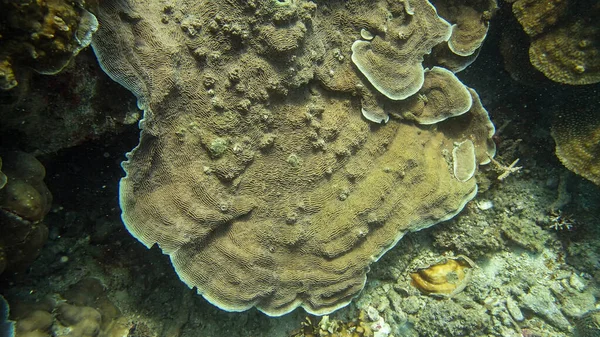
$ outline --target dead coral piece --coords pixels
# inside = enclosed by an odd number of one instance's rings
[[[352,46],[352,60],[361,72],[378,91],[392,100],[399,100],[404,99],[414,94],[421,88],[424,79],[422,62],[424,55],[430,53],[432,48],[443,41],[447,41],[450,36],[450,25],[438,16],[433,6],[427,0],[413,0],[409,2],[410,8],[405,14],[390,21],[384,36],[377,35],[370,41],[356,40]],[[410,20],[404,19],[408,15]]]
[[[552,124],[551,133],[556,143],[555,153],[563,165],[573,172],[591,181],[597,185],[600,185],[600,120],[594,110],[598,108],[594,106],[581,108],[579,111],[565,111],[557,114]]]
[[[529,54],[531,64],[550,79],[556,82],[574,85],[582,85],[600,82],[600,42],[598,38],[600,34],[600,23],[596,19],[600,13],[600,4],[591,2],[580,4],[576,1],[555,1],[519,0],[513,4],[513,13],[531,39]]]
[[[135,93],[145,111],[139,143],[123,165],[127,175],[120,183],[120,203],[127,230],[147,247],[157,244],[170,259],[181,280],[215,305],[227,311],[240,311],[255,307],[271,316],[283,315],[300,306],[315,314],[325,314],[347,305],[363,288],[369,266],[397,243],[403,235],[454,217],[477,192],[475,178],[462,183],[453,176],[450,156],[455,143],[469,140],[474,143],[477,161],[488,158],[491,122],[475,94],[470,93],[473,103],[466,113],[442,121],[431,127],[391,118],[386,125],[374,125],[362,117],[358,100],[352,94],[369,85],[335,80],[342,69],[352,69],[347,50],[366,26],[384,44],[395,35],[400,36],[394,25],[421,23],[424,16],[449,29],[427,1],[410,1],[410,5],[380,1],[376,10],[394,15],[385,35],[381,24],[388,16],[376,16],[382,20],[362,19],[364,4],[332,2],[317,10],[299,48],[288,51],[281,58],[263,54],[263,46],[250,43],[240,55],[235,39],[222,38],[220,31],[201,30],[192,38],[178,27],[160,22],[146,2],[101,7],[99,11],[100,28],[92,44],[105,71]],[[242,22],[256,20],[256,27],[280,20],[263,13],[278,13],[278,1],[257,2],[210,2],[218,13],[230,13],[221,21]],[[205,3],[186,1],[176,4],[198,19],[200,27],[209,27],[214,19],[205,9]],[[324,70],[319,76],[334,78],[326,88],[311,80],[325,55],[332,57],[327,66],[339,63],[341,67]],[[415,25],[415,32],[405,31],[406,44],[432,40],[425,26]],[[201,61],[192,45],[200,41],[216,48]],[[321,34],[334,22],[356,22],[338,27],[343,34]],[[257,39],[262,32],[250,30],[248,39]],[[296,0],[291,6],[302,7],[310,3]],[[244,111],[238,110],[240,100],[247,100]],[[213,153],[211,144],[219,145],[218,157]],[[420,54],[416,66],[421,73]]]
[[[596,337],[600,336],[600,309],[592,310],[577,318],[575,321],[576,330],[579,336],[584,337]]]
[[[499,171],[501,173],[500,174],[497,178],[498,181],[502,181],[512,174],[518,172],[524,167],[520,166],[516,166],[520,159],[518,158],[516,159],[510,164],[508,166],[503,164],[497,160],[493,158],[490,158],[494,166],[495,170]]]
[[[471,269],[475,267],[475,263],[465,256],[450,257],[444,262],[433,265],[410,274],[412,280],[411,284],[424,293],[429,295],[445,297],[451,297],[464,290],[470,279]]]

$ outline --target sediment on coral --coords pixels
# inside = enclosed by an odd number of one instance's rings
[[[556,155],[560,160],[568,169],[600,186],[600,120],[597,116],[596,107],[588,106],[575,111],[574,107],[569,107],[556,115],[552,125],[551,132],[556,144],[555,151]]]

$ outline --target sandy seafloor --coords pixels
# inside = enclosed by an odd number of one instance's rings
[[[478,60],[458,76],[469,86],[477,90],[497,127],[498,161],[508,165],[519,157],[521,169],[500,182],[496,179],[500,173],[492,165],[479,172],[480,192],[456,218],[405,237],[379,261],[372,265],[366,288],[349,306],[331,314],[329,318],[347,321],[357,318],[359,310],[367,311],[366,322],[379,321],[381,336],[576,336],[575,325],[579,316],[600,306],[600,188],[565,169],[554,155],[554,144],[549,132],[551,115],[574,104],[598,104],[598,85],[571,87],[556,84],[540,87],[523,85],[513,81],[503,68],[497,45],[499,32],[493,27]],[[132,126],[119,136],[92,142],[42,158],[48,173],[46,181],[54,196],[53,210],[45,220],[50,230],[50,237],[40,256],[26,274],[2,280],[0,286],[10,303],[32,302],[53,294],[61,294],[78,281],[90,277],[99,279],[105,287],[105,295],[121,310],[121,316],[129,325],[128,336],[214,336],[292,336],[308,315],[301,309],[279,318],[268,317],[256,310],[230,314],[213,306],[180,281],[166,256],[156,248],[148,250],[130,236],[121,223],[117,197],[119,179],[123,174],[119,165],[125,155],[137,142],[137,128]],[[409,272],[436,260],[445,254],[466,255],[477,264],[464,291],[449,299],[441,299],[422,294],[410,284]],[[553,208],[561,211],[564,220],[558,219]]]

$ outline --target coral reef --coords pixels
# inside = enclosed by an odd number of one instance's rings
[[[98,24],[95,16],[76,3],[62,0],[36,1],[21,0],[17,1],[0,1],[1,14],[0,39],[1,50],[0,55],[0,89],[9,90],[17,86],[27,69],[31,68],[40,73],[47,74],[55,74],[59,72],[84,48],[90,44],[92,34],[96,31]]]
[[[113,1],[99,8],[100,28],[94,36],[93,47],[104,70],[138,97],[138,105],[145,110],[140,141],[123,165],[127,175],[120,183],[120,203],[127,230],[149,248],[156,244],[168,255],[181,279],[212,303],[229,311],[243,311],[254,306],[272,316],[282,315],[300,306],[315,314],[326,314],[347,305],[365,285],[367,269],[408,232],[419,230],[454,217],[477,192],[476,179],[471,179],[478,164],[485,164],[494,156],[493,125],[474,91],[465,87],[450,71],[440,68],[422,69],[423,55],[450,36],[450,27],[426,0],[416,0],[392,5],[382,0],[365,15],[362,2],[316,6],[313,2],[187,3],[172,7],[159,6],[148,12],[145,3]],[[340,87],[338,80],[312,81],[330,53],[342,68],[356,73],[344,81],[356,81],[352,85]],[[364,120],[359,112],[369,97],[398,116],[382,127]],[[401,102],[392,101],[418,94],[410,103],[427,102],[410,111],[410,117],[424,125],[408,122]],[[473,151],[451,156],[455,145],[471,141]],[[366,36],[365,29],[375,35],[370,41],[356,40]],[[361,108],[352,93],[364,96]],[[170,62],[177,55],[177,65]]]
[[[378,92],[393,100],[402,100],[415,94],[423,85],[424,75],[422,63],[424,55],[430,53],[434,46],[449,39],[451,32],[450,24],[437,15],[434,7],[427,1],[411,1],[397,14],[395,18],[381,28],[383,34],[377,35],[370,41],[357,40],[352,45],[352,61]],[[411,16],[411,20],[406,20],[407,16]]]
[[[557,1],[517,0],[512,5],[513,13],[531,40],[531,44],[529,48],[529,58],[532,65],[550,79],[556,82],[575,85],[582,85],[600,82],[600,42],[598,38],[600,34],[600,26],[595,18],[600,14],[600,4],[593,1]]]
[[[489,27],[489,22],[497,8],[496,0],[474,0],[472,1],[432,1],[432,2],[440,16],[452,24],[452,30],[451,35],[447,43],[447,48],[454,54],[461,57],[476,56],[487,35]]]
[[[570,170],[593,182],[597,185],[600,185],[600,118],[597,117],[596,106],[592,105],[578,108],[574,111],[566,109],[558,113],[554,119],[551,130],[552,136],[556,143],[556,155],[565,166]]]
[[[438,123],[449,118],[461,115],[469,111],[473,103],[473,100],[469,91],[452,72],[440,67],[435,67],[424,71],[425,78],[422,86],[416,94],[408,99],[392,103],[387,110],[393,115],[401,116],[407,119],[416,121],[417,123],[427,125]]]
[[[40,336],[99,337],[121,337],[129,335],[130,324],[122,318],[119,309],[106,297],[103,285],[96,279],[84,279],[71,287],[64,295],[50,295],[38,302],[30,304],[22,302],[15,305],[14,312],[11,316],[16,320],[16,329],[18,336]]]
[[[379,189],[378,180],[390,173],[419,186],[423,183],[405,167],[393,166],[424,155],[439,167],[439,175],[459,186],[478,184],[477,195],[458,216],[430,228],[404,234],[400,242],[374,262],[366,265],[369,281],[349,305],[319,318],[297,309],[281,317],[270,317],[255,309],[232,313],[219,309],[180,281],[170,258],[157,247],[147,250],[123,228],[115,198],[122,173],[119,156],[137,144],[139,133],[132,126],[116,137],[98,137],[104,128],[88,115],[87,96],[70,104],[70,93],[90,93],[97,75],[89,63],[78,63],[90,55],[82,52],[67,69],[43,84],[41,76],[31,76],[38,89],[24,81],[1,97],[65,97],[65,101],[49,101],[47,111],[65,120],[65,126],[48,123],[48,128],[29,129],[15,142],[11,130],[19,130],[16,115],[30,116],[27,109],[2,107],[2,145],[36,141],[48,174],[45,180],[55,196],[53,209],[42,221],[49,227],[48,241],[25,273],[3,273],[0,278],[0,292],[10,301],[12,318],[18,318],[25,335],[42,336],[88,335],[121,337],[274,336],[473,337],[596,336],[600,291],[600,196],[598,186],[564,168],[553,154],[552,133],[568,132],[569,125],[580,125],[571,133],[581,139],[579,128],[589,135],[595,120],[589,119],[598,104],[597,86],[570,86],[553,83],[531,67],[544,82],[527,76],[527,85],[509,79],[498,53],[499,38],[510,17],[521,31],[506,0],[491,26],[485,45],[464,59],[479,59],[455,76],[466,85],[450,91],[444,78],[433,87],[426,83],[434,67],[457,71],[439,59],[438,47],[460,66],[463,61],[442,42],[424,59],[424,84],[414,95],[396,102],[377,92],[351,60],[353,41],[383,38],[409,9],[411,1],[363,1],[316,2],[263,0],[252,1],[144,3],[143,10],[134,10],[139,2],[102,1],[123,24],[105,34],[130,34],[117,51],[134,50],[126,58],[135,71],[139,59],[150,60],[152,72],[115,72],[134,76],[117,78],[137,89],[146,111],[141,149],[152,155],[143,162],[135,151],[128,163],[148,167],[147,171],[129,169],[133,189],[157,191],[154,206],[172,198],[165,211],[151,205],[146,208],[161,217],[169,211],[184,218],[199,214],[225,218],[238,210],[226,197],[254,186],[259,203],[246,215],[218,224],[203,242],[187,241],[183,248],[208,246],[217,250],[221,271],[199,266],[208,281],[222,286],[224,277],[235,285],[225,284],[234,297],[244,285],[236,282],[255,273],[236,274],[229,261],[244,263],[242,270],[262,270],[289,245],[304,253],[313,247],[300,240],[294,245],[273,238],[289,239],[291,230],[307,229],[301,239],[326,236],[310,227],[326,201],[335,198],[327,224],[331,228],[353,216],[369,230],[360,245],[385,232],[395,237],[388,224],[427,210],[423,208],[386,217],[385,208],[398,191],[365,196],[367,203],[358,203],[364,182]],[[416,289],[410,274],[463,254],[477,263],[464,290],[441,299]],[[472,96],[467,111],[426,126],[410,115],[439,118],[431,105],[446,107],[465,87]],[[50,150],[68,142],[68,136],[46,147],[64,126],[79,144],[89,129],[98,130],[89,142],[54,154]],[[247,232],[272,244],[255,260],[243,261],[236,258],[255,249],[244,240]],[[340,280],[318,272],[319,265],[293,258],[289,265],[297,265],[321,285]],[[394,185],[405,192],[391,208],[415,207],[421,198],[407,182]],[[278,187],[282,167],[296,177],[297,199],[292,204],[290,191]],[[124,98],[111,89],[98,97],[110,97],[115,109],[88,111],[97,118],[105,110],[119,124],[117,110]],[[169,163],[190,141],[195,140],[194,157]],[[252,227],[267,211],[276,216],[280,226]],[[171,183],[181,177],[195,177],[199,171],[203,184],[190,187]],[[325,198],[307,198],[303,193],[309,185],[324,186]],[[211,246],[214,237],[229,236],[239,246]],[[576,147],[578,154],[590,157],[592,147],[583,138]],[[165,216],[166,235],[179,230],[177,219]],[[196,209],[189,195],[198,196],[214,213]],[[320,175],[304,176],[318,168],[336,189],[328,190]],[[148,29],[165,44],[154,45],[144,36]],[[382,194],[382,202],[358,214],[370,201]],[[443,197],[427,201],[432,208],[448,203]],[[164,177],[165,167],[175,172],[167,183],[154,177]],[[275,269],[260,281],[270,285]],[[370,161],[361,166],[363,158],[381,158],[387,161]],[[495,131],[482,102],[499,128]],[[521,69],[529,60],[514,60]],[[253,186],[259,175],[269,178]],[[351,237],[338,230],[333,237]],[[276,277],[297,277],[291,271]],[[351,271],[355,261],[343,261]],[[78,110],[83,126],[76,126]],[[403,154],[398,158],[388,158],[386,154]],[[6,255],[0,248],[0,266]],[[218,186],[221,194],[208,193]],[[185,96],[194,89],[201,94]],[[287,202],[294,207],[277,208]],[[23,129],[32,119],[24,118]]]
[[[45,170],[42,164],[32,155],[20,152],[9,152],[2,155],[4,165],[2,169],[7,178],[7,183],[0,191],[0,273],[6,269],[13,271],[23,271],[38,255],[48,236],[48,229],[42,222],[45,215],[49,212],[52,199],[51,195],[43,180],[45,176]]]

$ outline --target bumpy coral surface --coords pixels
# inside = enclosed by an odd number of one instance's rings
[[[578,111],[566,111],[557,115],[552,127],[552,135],[556,143],[556,155],[565,166],[570,170],[582,176],[600,186],[600,120],[597,115],[596,111],[592,111],[597,107],[585,107]]]
[[[361,72],[380,93],[393,100],[404,99],[416,93],[423,86],[424,76],[422,63],[424,54],[429,54],[434,46],[450,38],[451,30],[450,24],[438,16],[433,6],[426,0],[411,1],[405,9],[384,25],[384,34],[378,35],[370,41],[358,40],[352,44],[352,60]]]
[[[45,170],[42,164],[33,156],[25,153],[17,152],[10,152],[2,156],[4,165],[2,169],[7,178],[6,185],[0,191],[0,274],[6,268],[17,270],[23,270],[38,255],[41,248],[47,239],[48,231],[47,227],[41,222],[50,209],[52,197],[44,182]]]
[[[106,296],[104,286],[96,279],[83,279],[73,286],[63,294],[54,294],[46,296],[43,300],[33,303],[17,302],[11,315],[16,319],[16,331],[18,336],[31,336],[42,337],[49,336],[90,337],[119,337],[128,336],[130,324],[123,319],[120,311]]]
[[[354,95],[363,95],[366,84],[361,79],[365,72],[352,67],[352,46],[365,28],[377,35],[370,44],[390,45],[382,37],[389,16],[393,25],[414,14],[414,22],[437,22],[449,29],[427,1],[418,0],[389,5],[384,1],[365,7],[362,1],[319,5],[305,1],[286,2],[266,0],[230,2],[186,1],[167,7],[150,1],[103,1],[98,13],[101,27],[92,44],[105,72],[138,96],[138,103],[145,111],[140,141],[123,165],[127,175],[120,183],[121,214],[129,231],[148,247],[157,244],[170,258],[181,279],[212,303],[229,311],[242,311],[254,306],[270,315],[281,315],[301,306],[311,313],[324,314],[346,305],[363,288],[369,266],[406,234],[454,217],[477,192],[476,180],[459,181],[453,174],[452,152],[455,145],[469,139],[475,146],[469,162],[486,163],[494,153],[491,122],[473,90],[460,116],[448,118],[432,126],[418,125],[395,117],[382,127],[361,117],[361,103]],[[415,44],[420,56],[407,58],[423,77],[421,57],[430,47],[419,44],[421,34],[444,37],[434,25],[430,33],[425,24],[405,33],[409,45]],[[398,50],[391,54],[373,47],[382,57],[398,56]],[[389,31],[401,38],[395,26]],[[370,91],[376,101],[379,93]]]
[[[597,18],[600,13],[600,4],[594,1],[557,1],[518,0],[513,5],[513,13],[531,39],[531,44],[529,50],[529,57],[532,64],[547,77],[552,80],[561,83],[577,85],[596,83],[600,81],[600,25]]]

